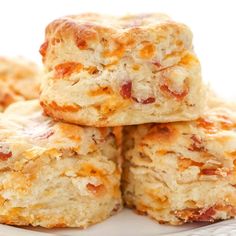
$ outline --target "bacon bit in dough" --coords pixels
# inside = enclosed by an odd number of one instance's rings
[[[12,152],[11,151],[7,153],[1,152],[0,150],[0,160],[5,161],[11,157],[12,157]]]
[[[43,43],[40,48],[39,51],[42,57],[45,57],[46,56],[46,52],[48,47],[48,41],[47,41]]]
[[[105,186],[102,184],[96,186],[90,183],[88,183],[86,187],[87,187],[88,190],[96,196],[100,196],[104,194],[106,189],[105,190]]]
[[[201,138],[200,138],[193,134],[191,137],[192,143],[190,147],[189,146],[188,150],[193,151],[195,151],[200,152],[205,150],[204,146],[203,146]]]
[[[153,97],[149,97],[146,99],[142,99],[140,100],[134,97],[131,98],[135,101],[135,102],[143,104],[147,104],[154,103],[155,102],[155,98]]]
[[[175,97],[177,100],[181,100],[187,95],[189,91],[188,92],[188,88],[186,88],[181,92],[172,91],[165,82],[164,84],[160,85],[160,87],[161,91]]]
[[[87,48],[88,46],[86,41],[82,39],[77,38],[76,43],[77,47],[81,49],[82,50],[88,49]]]
[[[202,169],[201,172],[202,175],[218,175],[217,171],[218,173],[218,169],[213,168],[209,168],[207,169]]]
[[[154,97],[150,97],[141,101],[142,104],[147,104],[154,103],[155,102],[155,98]]]
[[[202,209],[189,209],[178,211],[175,212],[175,215],[181,219],[185,220],[185,222],[190,222],[199,221],[206,222],[210,222],[214,221],[214,216],[216,213],[216,211],[214,207],[208,207],[210,208]]]
[[[6,144],[2,143],[4,144],[0,144],[0,160],[4,161],[11,157],[12,157],[12,153],[9,149],[9,148]]]
[[[131,98],[132,83],[131,81],[127,81],[121,85],[120,94],[124,99],[128,99]]]
[[[200,212],[199,216],[195,219],[198,221],[204,221],[202,222],[206,221],[204,222],[208,221],[212,221],[215,219],[213,218],[216,212],[214,208],[212,207],[211,207],[207,209],[202,212]]]
[[[156,66],[158,68],[160,68],[162,66],[159,61],[154,62],[152,64]]]
[[[80,63],[74,62],[66,62],[68,63],[63,63],[55,66],[55,78],[59,78],[60,79],[64,77],[69,76],[73,73],[75,72],[79,72],[83,67],[84,66]]]
[[[230,173],[229,169],[225,168],[204,168],[206,169],[202,169],[200,174],[203,175],[215,175],[223,177],[228,177],[226,176],[230,174]]]

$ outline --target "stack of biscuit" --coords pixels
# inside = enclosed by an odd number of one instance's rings
[[[160,223],[179,224],[196,221],[213,221],[236,216],[236,106],[220,101],[206,102],[206,90],[201,78],[201,69],[199,61],[193,50],[191,30],[185,25],[175,22],[165,14],[144,14],[115,17],[93,14],[82,14],[59,18],[46,27],[45,41],[40,48],[45,70],[41,86],[40,103],[38,100],[16,103],[7,108],[0,116],[0,168],[1,172],[0,205],[0,223],[49,227],[84,227],[102,221],[122,208],[121,189],[125,205],[135,209],[140,213],[149,215]]]

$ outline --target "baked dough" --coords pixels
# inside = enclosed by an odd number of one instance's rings
[[[166,122],[196,119],[202,112],[204,106],[205,90],[201,80],[201,71],[200,64],[192,49],[192,34],[187,26],[173,21],[166,15],[160,14],[135,15],[118,18],[94,14],[83,14],[81,15],[64,17],[54,21],[46,27],[46,35],[45,42],[40,48],[46,72],[42,85],[41,104],[47,114],[57,119],[77,124],[101,127],[137,124],[155,122]]]
[[[82,127],[59,122],[55,122],[50,118],[43,115],[38,101],[33,100],[16,103],[8,107],[0,116],[0,223],[15,225],[27,225],[40,226],[49,228],[54,227],[79,227],[84,228],[90,225],[101,221],[113,214],[121,208],[120,183],[120,177],[119,152],[121,140],[121,129],[117,127],[113,129],[109,128],[98,128]]]
[[[222,102],[219,108],[219,101],[200,118],[195,121],[164,124],[149,124],[136,126],[126,127],[124,139],[125,144],[124,151],[125,159],[123,181],[124,200],[127,206],[134,208],[141,213],[145,213],[161,223],[167,223],[175,225],[195,221],[205,221],[212,222],[218,220],[227,219],[236,216],[236,177],[235,173],[236,167],[236,105],[227,107]]]
[[[40,77],[42,76],[42,72],[36,64],[25,59],[21,58],[14,58],[0,57],[0,111],[2,111],[9,105],[17,101],[32,99],[39,97]]]

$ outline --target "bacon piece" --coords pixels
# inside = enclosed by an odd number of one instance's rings
[[[69,62],[65,63],[59,64],[55,66],[55,72],[56,70],[55,77],[58,78],[62,78],[66,76],[70,76],[71,74],[75,72],[79,72],[83,67],[84,66],[80,63],[74,62]]]
[[[168,86],[167,84],[164,84],[160,85],[161,92],[162,91],[170,95],[175,97],[178,100],[182,100],[188,93],[189,92],[187,88],[185,89],[181,92],[172,91]]]
[[[40,54],[44,57],[46,56],[46,52],[48,47],[48,41],[44,42],[41,46],[39,50]]]
[[[175,213],[178,218],[182,219],[186,222],[213,222],[214,220],[214,216],[216,213],[215,206],[211,206],[213,207],[206,208],[188,209],[177,211]]]
[[[0,151],[0,160],[5,161],[11,157],[12,157],[12,152],[11,151],[6,153]]]
[[[154,65],[159,68],[162,66],[159,61],[156,61],[152,63]]]
[[[131,98],[132,83],[131,81],[127,81],[121,85],[120,94],[124,99],[128,99]]]
[[[86,41],[82,39],[77,38],[76,43],[77,47],[78,47],[82,50],[87,49],[88,46],[87,45]]]
[[[196,151],[200,152],[205,150],[204,145],[203,147],[202,142],[201,138],[200,138],[193,134],[191,137],[192,143],[190,147],[187,149],[191,151]]]
[[[214,216],[216,212],[214,208],[212,207],[211,207],[207,209],[202,212],[201,210],[199,216],[196,217],[195,221],[199,221],[206,222],[212,221],[214,220]]]
[[[10,151],[8,146],[4,143],[0,144],[0,160],[5,161],[9,158],[12,157],[12,152]]]
[[[209,168],[207,169],[202,169],[201,172],[202,175],[217,175],[217,169],[215,168]]]
[[[141,101],[142,104],[147,104],[154,103],[155,102],[155,98],[154,97],[150,97]]]
[[[131,98],[135,101],[135,102],[143,104],[147,104],[154,103],[155,102],[155,98],[153,97],[149,97],[146,99],[142,99],[140,100],[134,97]]]

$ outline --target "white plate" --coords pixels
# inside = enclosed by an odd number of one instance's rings
[[[236,220],[230,220],[208,225],[203,223],[195,224],[188,224],[181,226],[173,226],[161,225],[157,223],[149,218],[145,216],[140,216],[135,214],[130,210],[125,209],[120,213],[101,223],[93,226],[85,230],[73,229],[45,229],[38,227],[35,228],[31,227],[26,227],[22,228],[4,225],[0,225],[0,236],[51,236],[55,235],[66,236],[101,236],[156,236],[167,235],[172,236],[176,235],[187,236],[199,236],[203,235],[210,236],[212,235],[217,236],[230,236],[236,235]]]

